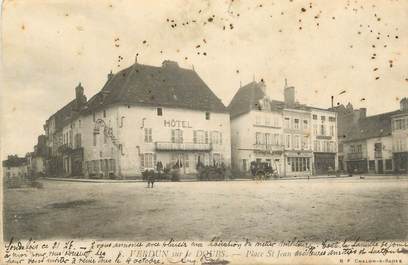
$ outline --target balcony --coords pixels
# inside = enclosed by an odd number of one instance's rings
[[[155,142],[155,146],[156,150],[163,151],[211,151],[213,146],[209,143],[182,143],[162,142]]]
[[[254,144],[254,150],[260,152],[272,153],[273,152],[282,152],[283,150],[283,145],[279,145],[263,144]]]
[[[348,160],[359,160],[363,159],[363,153],[348,153],[347,156]]]

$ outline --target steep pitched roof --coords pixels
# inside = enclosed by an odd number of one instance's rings
[[[144,65],[136,63],[112,76],[104,86],[101,91],[88,101],[88,110],[94,110],[104,106],[116,103],[151,105],[156,106],[173,107],[216,112],[226,112],[226,108],[221,101],[210,89],[194,70],[180,68],[175,62],[165,61],[162,67]]]
[[[263,82],[252,82],[244,86],[240,87],[236,94],[234,96],[227,108],[230,113],[231,119],[235,118],[252,110],[259,110],[263,108],[260,104],[260,100],[266,97],[269,104],[268,108],[272,110],[283,110],[284,108],[288,110],[309,110],[312,108],[306,105],[297,103],[290,105],[285,104],[285,102],[271,99],[269,99],[263,89],[265,85]],[[328,111],[327,108],[323,110]]]
[[[256,103],[266,95],[258,83],[252,82],[244,86],[240,87],[236,94],[235,94],[227,108],[230,113],[231,119],[246,113],[253,109],[256,109]]]
[[[399,109],[395,111],[389,112],[367,117],[359,120],[356,125],[351,127],[346,131],[344,133],[344,141],[352,141],[361,140],[378,137],[391,135],[392,131],[391,122],[391,116],[392,116],[401,112]]]

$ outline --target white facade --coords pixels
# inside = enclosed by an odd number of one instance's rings
[[[312,108],[310,113],[311,115],[311,139],[313,154],[313,168],[314,174],[324,174],[330,170],[338,170],[338,156],[337,149],[338,145],[337,130],[337,113],[332,111],[325,110],[314,108]]]
[[[86,175],[97,174],[109,175],[109,173],[124,177],[131,177],[140,176],[143,171],[155,169],[158,161],[162,163],[164,167],[171,167],[176,163],[180,163],[182,175],[196,174],[196,162],[200,161],[207,166],[216,163],[222,163],[226,166],[230,166],[231,160],[230,124],[229,113],[217,113],[184,109],[148,106],[124,105],[112,105],[106,109],[78,118],[72,128],[64,127],[64,133],[68,139],[69,145],[70,129],[73,135],[80,134],[84,157],[84,171]]]
[[[264,162],[268,162],[274,169],[278,171],[278,174],[282,174],[283,170],[283,163],[282,154],[283,150],[282,133],[282,113],[277,111],[263,111],[251,110],[251,111],[235,118],[231,121],[232,162],[234,168],[235,168],[242,172],[249,172],[251,162],[255,161]]]
[[[284,172],[284,176],[295,176],[312,175],[312,157],[310,125],[310,111],[290,108],[286,108],[283,112],[283,127],[284,151],[285,149],[284,158],[285,163]]]
[[[367,148],[368,170],[370,172],[380,173],[393,172],[393,148],[392,150],[393,145],[393,141],[392,136],[384,136],[386,137],[371,138],[367,140]]]

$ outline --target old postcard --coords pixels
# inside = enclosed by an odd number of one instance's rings
[[[0,264],[184,264],[189,265],[268,264],[408,264],[408,2],[403,0],[269,0],[157,0],[153,1],[109,0],[8,0],[1,3],[1,86],[2,228]]]

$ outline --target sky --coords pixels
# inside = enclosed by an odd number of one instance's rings
[[[365,107],[370,115],[399,109],[399,100],[408,95],[408,1],[401,0],[349,1],[345,0],[317,1],[283,0],[277,1],[241,1],[237,0],[205,1],[170,0],[152,1],[139,1],[35,0],[27,1],[10,0],[2,2],[1,27],[1,148],[3,156],[13,153],[21,155],[33,150],[38,135],[44,133],[43,126],[48,117],[73,99],[75,86],[81,81],[88,98],[98,92],[107,80],[107,75],[111,70],[115,73],[133,64],[137,55],[138,63],[159,66],[166,59],[177,61],[181,67],[194,69],[226,106],[240,87],[254,80],[265,82],[268,94],[272,99],[283,100],[284,78],[296,88],[296,98],[299,102],[318,107],[330,107],[330,97],[334,96],[335,105],[351,102],[355,108]]]

